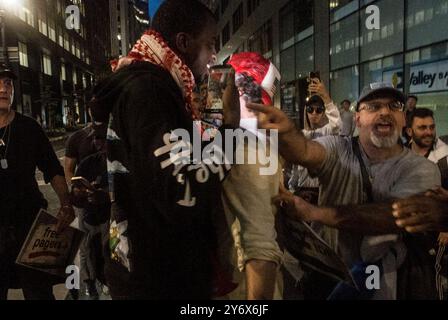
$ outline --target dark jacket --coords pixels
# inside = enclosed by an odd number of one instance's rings
[[[213,228],[212,211],[220,201],[220,181],[225,177],[226,169],[219,165],[217,174],[205,166],[182,166],[176,173],[174,164],[165,161],[171,156],[160,148],[165,146],[172,130],[180,128],[186,129],[192,138],[193,122],[186,110],[181,92],[169,73],[163,69],[146,62],[137,62],[117,72],[103,88],[97,101],[98,106],[109,106],[112,110],[100,110],[103,115],[111,111],[111,118],[108,136],[108,165],[110,189],[113,195],[111,224],[121,225],[120,237],[112,237],[110,250],[113,258],[116,244],[128,242],[129,251],[125,258],[109,260],[106,271],[113,298],[185,299],[210,298],[212,274],[211,258],[216,246],[215,234]]]

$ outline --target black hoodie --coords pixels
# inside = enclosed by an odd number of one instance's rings
[[[193,122],[186,110],[182,93],[170,74],[166,70],[146,62],[137,62],[120,70],[107,81],[96,96],[94,111],[97,120],[102,121],[110,113],[108,136],[108,166],[110,190],[114,199],[112,207],[110,248],[112,257],[105,269],[112,296],[116,298],[189,299],[210,298],[212,274],[211,259],[216,246],[213,225],[212,212],[220,202],[220,183],[228,169],[218,165],[220,173],[213,173],[209,167],[185,165],[176,172],[174,165],[165,161],[170,158],[169,153],[160,148],[166,145],[167,134],[178,128],[186,129],[192,136]],[[120,257],[120,246],[127,242],[129,251]]]

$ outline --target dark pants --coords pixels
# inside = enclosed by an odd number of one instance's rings
[[[22,288],[23,293],[25,300],[55,300],[53,293],[53,284],[51,281],[47,281],[46,275],[39,272],[35,272],[26,270],[22,270],[22,267],[17,267],[17,279],[16,288]],[[7,296],[8,290],[11,286],[9,284],[2,281],[0,284],[0,300],[7,300]]]
[[[337,282],[329,277],[312,270],[305,271],[305,275],[300,281],[296,281],[286,268],[282,268],[283,282],[284,282],[283,295],[283,300],[326,300],[334,288],[337,284]]]
[[[104,235],[108,235],[108,223],[101,224],[97,226],[94,226],[86,222],[84,218],[84,213],[83,209],[78,209],[79,229],[86,233],[85,235],[79,249],[80,261],[80,275],[81,281],[86,282],[98,280],[102,282],[102,279],[104,260],[102,253],[102,239]]]
[[[27,231],[23,230],[18,230],[14,228],[4,228],[0,230],[0,241],[3,246],[0,251],[0,300],[7,300],[8,289],[13,288],[22,288],[25,300],[55,300],[52,289],[53,284],[59,283],[63,281],[47,274],[24,267],[15,264],[15,260],[19,252],[21,244],[23,243]]]
[[[55,298],[53,294],[52,286],[38,286],[34,287],[26,287],[22,288],[25,300],[55,300]],[[8,288],[0,288],[0,300],[7,300],[7,298]]]

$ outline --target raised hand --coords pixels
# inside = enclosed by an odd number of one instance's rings
[[[258,122],[258,127],[261,129],[274,130],[278,130],[279,135],[288,133],[296,131],[295,126],[293,122],[287,117],[285,113],[278,109],[272,106],[268,106],[260,104],[248,103],[247,108],[253,111],[257,114]]]
[[[409,197],[411,198],[397,200],[393,205],[393,214],[396,219],[396,225],[412,233],[433,231],[442,232],[448,232],[448,199],[442,195],[439,194],[424,195]]]
[[[308,87],[309,92],[313,95],[317,95],[321,97],[325,104],[327,104],[331,102],[331,98],[323,82],[316,78],[314,78],[310,80],[312,81]]]

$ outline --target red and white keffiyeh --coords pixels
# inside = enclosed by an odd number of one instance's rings
[[[178,55],[169,47],[167,43],[159,33],[149,28],[137,42],[127,56],[111,62],[112,71],[115,72],[121,68],[130,64],[136,61],[146,61],[159,66],[169,71],[175,81],[181,90],[184,98],[187,111],[191,116],[193,120],[200,120],[200,111],[193,107],[192,100],[192,95],[195,84],[195,80],[192,72],[190,69]]]

